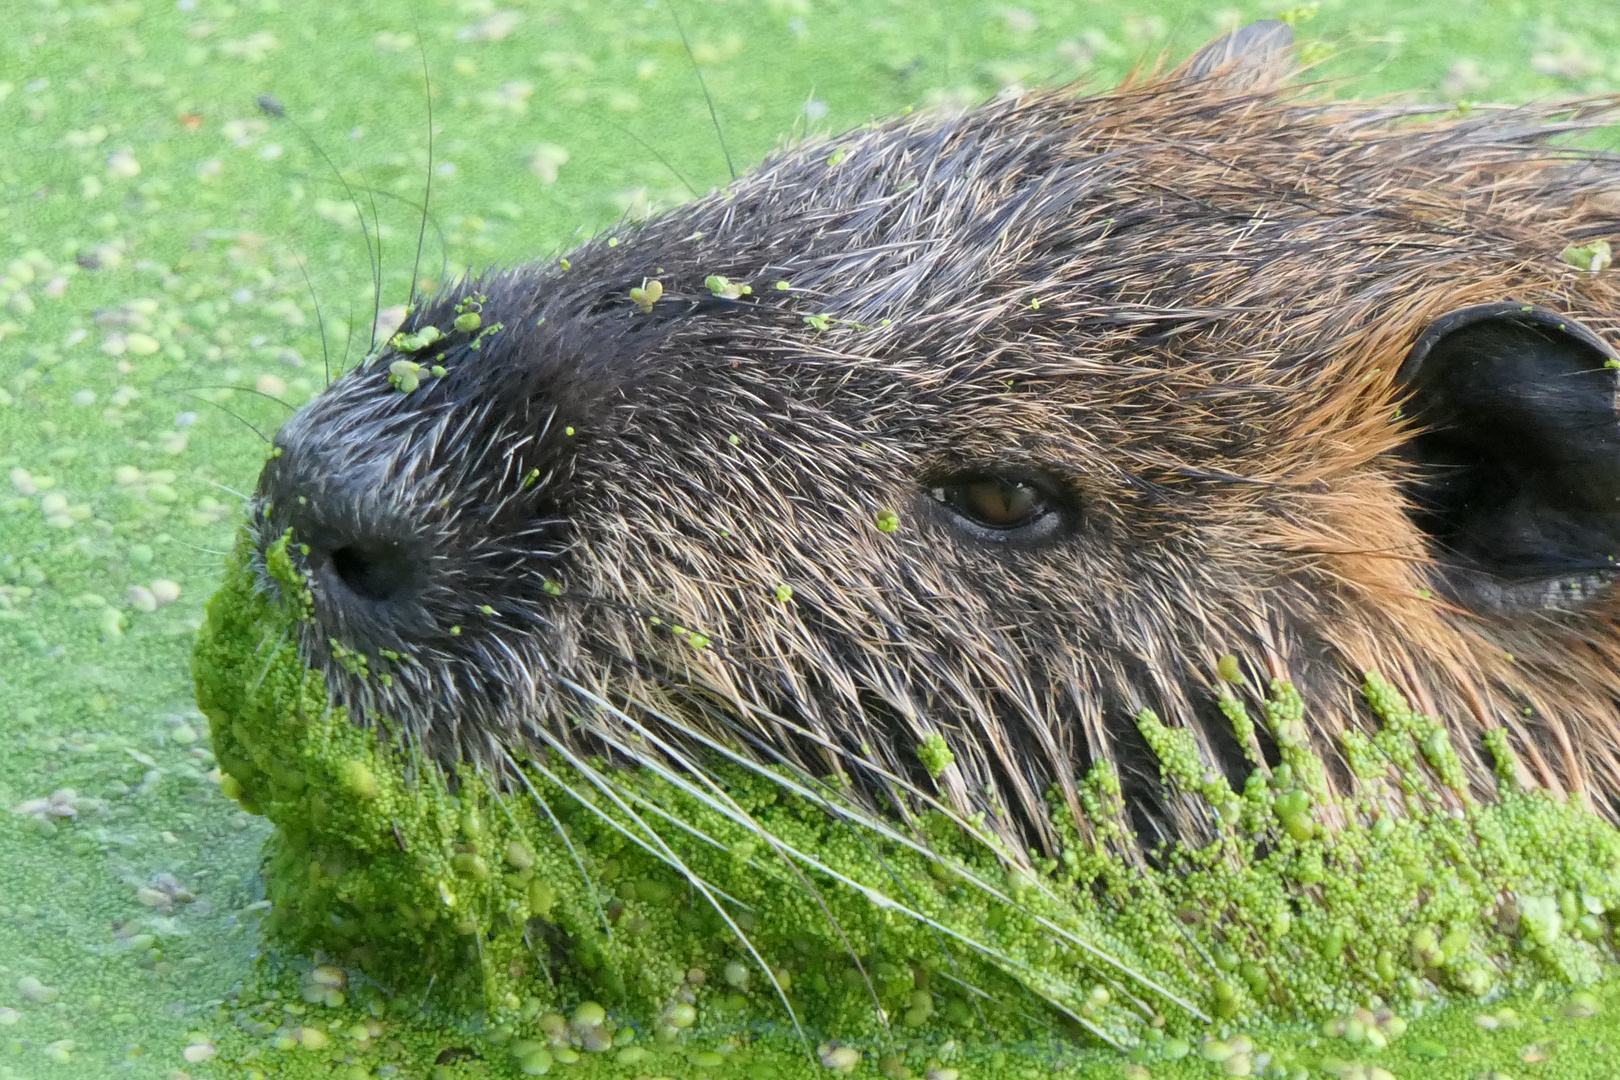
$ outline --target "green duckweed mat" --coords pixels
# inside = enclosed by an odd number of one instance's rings
[[[1326,794],[1324,763],[1306,748],[1300,698],[1278,680],[1256,719],[1228,692],[1222,706],[1239,728],[1263,723],[1283,761],[1236,792],[1203,772],[1190,736],[1145,712],[1137,720],[1169,783],[1209,801],[1225,822],[1218,840],[1165,856],[1163,869],[1129,865],[1105,846],[1125,825],[1117,778],[1099,766],[1081,783],[1080,802],[1097,843],[1058,823],[1062,850],[1028,869],[1007,863],[971,822],[922,810],[915,832],[870,819],[818,778],[712,762],[724,799],[677,772],[610,770],[561,746],[520,758],[521,779],[498,789],[467,769],[450,778],[389,738],[386,723],[360,729],[303,663],[294,640],[313,603],[286,535],[261,554],[244,530],[198,640],[193,666],[227,795],[277,826],[265,859],[268,937],[300,964],[222,1009],[233,1025],[222,1038],[195,1033],[191,1051],[275,1075],[323,1076],[334,1061],[357,1077],[433,1064],[437,1075],[546,1075],[554,1069],[750,1078],[875,1068],[890,1080],[1024,1077],[1031,1068],[1088,1075],[1153,1066],[1237,1076],[1386,1075],[1385,1051],[1487,1066],[1503,1057],[1480,1033],[1520,1026],[1522,1006],[1577,1025],[1576,1068],[1608,1067],[1591,1038],[1609,1029],[1600,989],[1613,961],[1611,926],[1620,915],[1620,830],[1516,782],[1522,771],[1503,740],[1488,740],[1500,781],[1493,803],[1472,802],[1445,731],[1372,672],[1363,690],[1380,730],[1345,742],[1359,790],[1346,800]],[[1465,1035],[1440,1042],[1428,1017],[1445,999],[1474,1009]],[[1552,1056],[1546,1030],[1516,1051],[1523,1062]]]
[[[293,951],[260,959],[267,900],[259,866],[269,826],[224,796],[206,721],[193,704],[189,657],[206,598],[220,586],[240,507],[265,452],[260,436],[324,384],[326,368],[357,360],[370,338],[374,290],[367,247],[340,172],[379,223],[382,308],[403,303],[411,280],[424,181],[432,175],[431,219],[418,277],[438,281],[465,268],[553,253],[615,220],[706,191],[789,136],[839,130],[910,106],[979,100],[1003,87],[1084,75],[1106,87],[1143,56],[1184,56],[1223,25],[1277,14],[1275,7],[1153,3],[704,2],[675,5],[726,136],[722,147],[668,6],[579,3],[17,3],[5,6],[0,62],[0,760],[0,1078],[127,1077],[517,1075],[544,1014],[520,997],[510,1037],[499,1011],[383,994]],[[1047,1075],[1056,1063],[1105,1076],[1211,1076],[1266,1069],[1352,1076],[1607,1076],[1620,1001],[1602,980],[1576,998],[1553,972],[1487,1004],[1399,1012],[1410,1028],[1381,1052],[1391,1020],[1342,1008],[1322,1023],[1264,1031],[1239,1023],[1208,1048],[1189,1030],[1136,1055],[1046,1058],[933,1034],[899,1051],[860,1041],[858,1060],[786,1037],[737,1053],[729,1036],[665,1045],[648,1038],[551,1066],[554,1075],[791,1077],[850,1067],[857,1075]],[[1620,12],[1601,4],[1489,2],[1430,5],[1332,0],[1294,8],[1304,53],[1341,96],[1405,93],[1424,100],[1516,100],[1620,90]],[[1543,896],[1571,943],[1587,897]],[[429,172],[423,54],[437,133]],[[563,1032],[565,1042],[597,1028],[588,1009]],[[726,976],[722,964],[696,996],[704,1009]],[[264,93],[285,110],[278,119],[254,103]]]

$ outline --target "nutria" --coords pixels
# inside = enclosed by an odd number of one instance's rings
[[[1287,28],[1266,22],[1219,40],[1182,67],[1096,96],[1033,91],[958,115],[921,113],[783,151],[720,193],[598,237],[563,259],[492,271],[418,302],[399,333],[285,424],[258,485],[252,518],[261,550],[290,530],[315,603],[300,646],[353,716],[379,717],[442,761],[471,759],[498,776],[517,748],[549,743],[692,770],[721,750],[834,778],[885,814],[925,791],[1034,855],[1055,850],[1047,792],[1079,814],[1075,777],[1097,760],[1118,766],[1141,848],[1211,832],[1212,810],[1165,787],[1135,719],[1145,708],[1193,732],[1204,766],[1236,780],[1279,759],[1272,732],[1237,739],[1218,702],[1289,679],[1308,704],[1307,743],[1352,783],[1339,738],[1370,723],[1353,689],[1375,668],[1445,722],[1466,774],[1460,799],[1493,791],[1484,733],[1504,728],[1530,782],[1584,799],[1611,818],[1620,807],[1620,642],[1612,565],[1620,543],[1620,433],[1615,416],[1620,296],[1598,241],[1620,230],[1620,157],[1563,146],[1554,137],[1598,123],[1609,102],[1451,114],[1320,102],[1279,86]]]

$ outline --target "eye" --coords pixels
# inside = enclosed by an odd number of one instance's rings
[[[1038,539],[1049,535],[1061,522],[1059,508],[1044,486],[1029,479],[999,476],[976,475],[952,479],[929,489],[932,498],[951,514],[954,523],[978,539],[996,541]]]
[[[954,511],[987,528],[1012,529],[1025,525],[1044,509],[1044,503],[1038,491],[1032,486],[1021,482],[987,478],[937,487],[932,490],[934,498]]]

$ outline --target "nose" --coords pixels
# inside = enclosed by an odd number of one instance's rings
[[[419,563],[397,543],[372,536],[348,541],[325,551],[312,548],[311,556],[340,586],[356,596],[372,602],[384,602],[396,599],[407,591],[418,577]]]
[[[273,505],[270,533],[278,535],[288,528],[321,606],[345,609],[353,613],[396,614],[420,598],[428,578],[428,563],[431,557],[423,538],[413,534],[407,523],[351,484],[331,483]]]
[[[326,442],[283,436],[285,451],[274,458],[260,478],[261,542],[267,545],[290,531],[290,551],[308,578],[324,634],[335,636],[351,648],[396,648],[434,629],[427,608],[443,546],[436,539],[425,508],[396,495],[402,485],[385,471],[334,453]]]

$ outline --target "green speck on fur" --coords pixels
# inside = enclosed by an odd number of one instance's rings
[[[918,756],[930,777],[936,780],[956,760],[942,735],[935,732],[929,732],[923,739],[918,748]]]
[[[266,548],[265,561],[267,573],[281,586],[290,617],[298,621],[306,621],[313,616],[313,598],[305,578],[292,561],[287,551],[292,535],[290,529]]]

